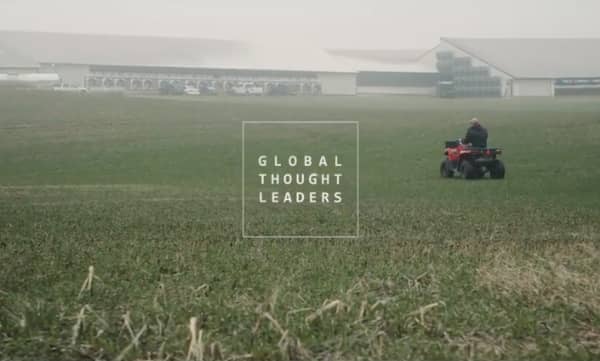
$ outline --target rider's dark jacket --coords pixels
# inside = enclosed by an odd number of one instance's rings
[[[473,147],[479,147],[483,148],[487,147],[487,143],[488,133],[486,129],[480,125],[473,125],[467,129],[467,133],[462,142],[466,144],[471,143]]]

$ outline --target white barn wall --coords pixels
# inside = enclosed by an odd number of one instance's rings
[[[553,80],[549,79],[515,79],[513,83],[513,96],[554,96],[554,89]]]
[[[322,94],[327,95],[356,95],[356,73],[319,73],[318,78],[321,83],[322,90]]]
[[[84,81],[85,76],[90,73],[90,69],[88,65],[68,64],[42,64],[40,68],[42,72],[52,73],[56,73],[60,76],[62,83],[70,86],[79,87],[85,86]]]

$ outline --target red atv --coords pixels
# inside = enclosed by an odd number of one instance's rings
[[[479,179],[489,172],[490,178],[495,179],[503,179],[505,175],[505,168],[503,162],[497,158],[497,155],[502,154],[502,150],[498,148],[482,148],[474,147],[464,144],[460,139],[457,141],[447,141],[445,144],[445,152],[446,158],[441,162],[440,171],[441,176],[445,178],[451,178],[456,174],[460,174],[466,179]]]

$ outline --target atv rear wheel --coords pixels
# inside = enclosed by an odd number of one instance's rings
[[[463,161],[461,166],[462,168],[462,173],[465,179],[476,179],[481,177],[481,173],[479,169],[474,166],[468,161]]]
[[[440,173],[441,177],[446,178],[452,178],[454,175],[454,171],[449,160],[445,159],[441,162],[440,169]]]
[[[503,179],[505,175],[505,168],[503,163],[501,160],[497,160],[495,164],[491,169],[490,167],[490,177],[493,179]]]

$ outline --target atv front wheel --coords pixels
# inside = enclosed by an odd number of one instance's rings
[[[440,169],[440,173],[441,177],[446,178],[452,178],[454,175],[454,171],[449,160],[445,159],[441,162]]]
[[[503,163],[501,160],[497,160],[495,164],[490,170],[490,178],[495,179],[503,179],[505,175],[505,168]]]

